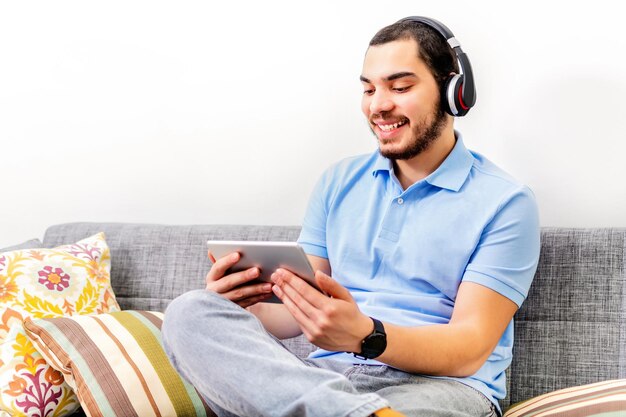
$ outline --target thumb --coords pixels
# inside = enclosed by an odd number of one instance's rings
[[[352,301],[352,297],[349,291],[328,275],[322,271],[318,270],[315,274],[315,279],[318,286],[324,293],[331,297],[348,301]]]

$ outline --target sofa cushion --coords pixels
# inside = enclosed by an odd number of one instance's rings
[[[31,239],[29,240],[19,244],[3,248],[0,249],[0,253],[14,250],[23,249],[30,249],[39,248],[43,247],[43,246],[42,242],[38,239]]]
[[[114,417],[159,415],[164,417],[173,416],[204,416],[213,414],[193,387],[179,376],[170,363],[163,349],[160,330],[164,313],[140,311],[123,311],[108,314],[34,320],[27,320],[24,325],[29,336],[37,348],[54,368],[62,372],[68,382],[76,392],[83,408],[88,415]]]
[[[73,244],[47,249],[14,250],[0,254],[0,409],[12,415],[42,416],[47,415],[65,416],[78,408],[78,401],[60,373],[51,368],[26,338],[22,324],[24,318],[56,317],[75,314],[89,314],[120,310],[110,286],[110,258],[104,235],[100,233]]]
[[[582,416],[593,417],[626,415],[626,379],[620,380],[612,380],[564,389],[539,396],[517,404],[506,412],[504,417],[526,417],[539,416],[578,417]]]

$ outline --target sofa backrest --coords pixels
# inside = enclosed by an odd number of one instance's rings
[[[508,372],[508,394],[502,403],[503,407],[555,389],[616,378],[626,378],[626,286],[625,257],[626,229],[583,229],[543,228],[542,233],[542,247],[538,270],[527,300],[515,317],[514,360]],[[43,245],[50,247],[73,242],[102,231],[106,234],[112,257],[112,285],[122,309],[164,310],[171,299],[184,292],[204,287],[204,278],[210,266],[206,252],[206,239],[296,241],[300,228],[295,226],[238,226],[216,225],[174,226],[141,224],[97,223],[72,223],[52,226],[46,232]],[[287,346],[302,357],[314,348],[302,337],[286,341]]]
[[[207,240],[267,240],[292,241],[297,239],[300,227],[205,225],[177,226],[142,224],[100,223],[71,223],[52,226],[46,231],[43,242],[46,247],[52,247],[76,241],[99,232],[104,231],[111,253],[111,273],[112,285],[118,301],[122,309],[152,310],[164,311],[170,301],[180,294],[195,289],[204,288],[205,277],[211,266],[207,256]]]
[[[512,404],[540,394],[558,389],[610,379],[626,378],[626,283],[625,258],[626,228],[589,229],[543,228],[541,238],[541,252],[538,268],[527,299],[515,317],[514,359],[509,371],[509,396],[507,400]]]

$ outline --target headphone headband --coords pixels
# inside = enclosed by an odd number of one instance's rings
[[[460,42],[455,38],[453,33],[443,23],[431,18],[420,16],[410,16],[399,20],[395,23],[410,22],[422,23],[434,29],[443,37],[454,52],[457,58],[461,72],[462,73],[449,78],[443,92],[442,102],[447,102],[446,111],[454,116],[464,116],[472,107],[475,103],[476,99],[476,92],[472,68],[469,59],[466,54],[462,51]]]

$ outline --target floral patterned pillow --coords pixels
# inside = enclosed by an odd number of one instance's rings
[[[35,416],[48,416],[61,417],[73,413],[79,406],[76,396],[69,386],[65,383],[62,374],[50,367],[36,350],[26,336],[22,323],[28,316],[34,319],[89,314],[97,314],[120,311],[110,284],[110,254],[103,232],[75,243],[51,249],[26,249],[0,253],[0,415]]]

